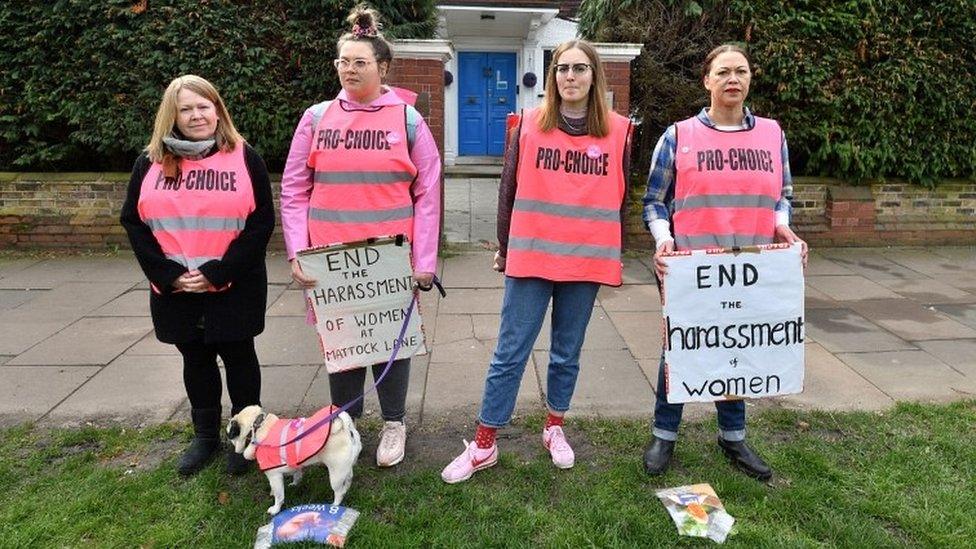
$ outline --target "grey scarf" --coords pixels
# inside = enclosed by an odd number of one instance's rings
[[[215,144],[215,138],[198,141],[192,141],[178,138],[171,134],[171,135],[163,138],[163,143],[169,151],[178,157],[194,160],[202,158]]]

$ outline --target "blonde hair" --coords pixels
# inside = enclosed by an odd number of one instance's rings
[[[194,75],[183,75],[172,80],[164,92],[156,114],[152,136],[145,150],[152,162],[164,162],[169,155],[174,163],[176,158],[167,151],[163,143],[163,138],[171,135],[176,127],[178,108],[177,101],[179,91],[184,88],[206,98],[214,104],[217,116],[217,125],[215,135],[216,144],[220,150],[227,152],[231,151],[244,140],[235,127],[221,97],[215,87],[204,78]]]
[[[581,50],[589,59],[592,70],[592,82],[588,95],[586,122],[588,134],[597,137],[604,137],[610,134],[610,125],[608,109],[606,103],[608,87],[602,62],[595,48],[589,42],[582,40],[571,40],[561,44],[553,51],[552,58],[546,79],[546,87],[544,101],[540,111],[538,122],[542,131],[547,132],[557,127],[560,114],[559,109],[562,99],[558,92],[556,81],[556,66],[561,55],[567,51],[574,48]]]

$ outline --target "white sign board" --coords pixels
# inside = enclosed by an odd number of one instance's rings
[[[326,366],[329,373],[388,362],[414,295],[409,242],[402,240],[398,246],[395,239],[387,238],[371,243],[346,244],[299,251],[297,258],[305,274],[317,280],[317,287],[306,291],[306,298],[312,308]],[[419,311],[415,305],[397,355],[398,359],[426,353],[422,323]]]
[[[748,248],[739,252],[708,250],[678,252],[665,258],[669,269],[664,279],[663,327],[667,400],[672,403],[717,401],[732,398],[753,398],[802,392],[804,371],[804,284],[800,245],[775,244]]]

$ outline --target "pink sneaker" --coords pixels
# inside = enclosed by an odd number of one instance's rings
[[[497,445],[493,445],[487,449],[479,449],[475,443],[464,440],[465,450],[443,469],[441,476],[446,483],[452,484],[461,482],[470,478],[474,472],[491,467],[497,463],[498,457]]]
[[[567,469],[573,467],[575,460],[575,455],[566,438],[561,426],[555,425],[543,430],[543,441],[544,445],[549,451],[554,465],[560,469]]]

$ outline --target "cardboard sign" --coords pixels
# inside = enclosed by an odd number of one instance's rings
[[[391,355],[409,306],[414,294],[409,241],[387,238],[368,243],[344,244],[299,251],[297,258],[305,274],[317,280],[318,285],[305,293],[313,313],[327,370],[331,373],[386,362]],[[415,305],[397,355],[398,359],[426,353],[423,329],[419,310]]]
[[[804,371],[804,284],[800,245],[775,244],[747,248],[736,253],[726,250],[705,250],[677,252],[664,257],[669,267],[664,282],[663,326],[667,400],[673,403],[714,401],[732,398],[754,398],[802,392]]]

